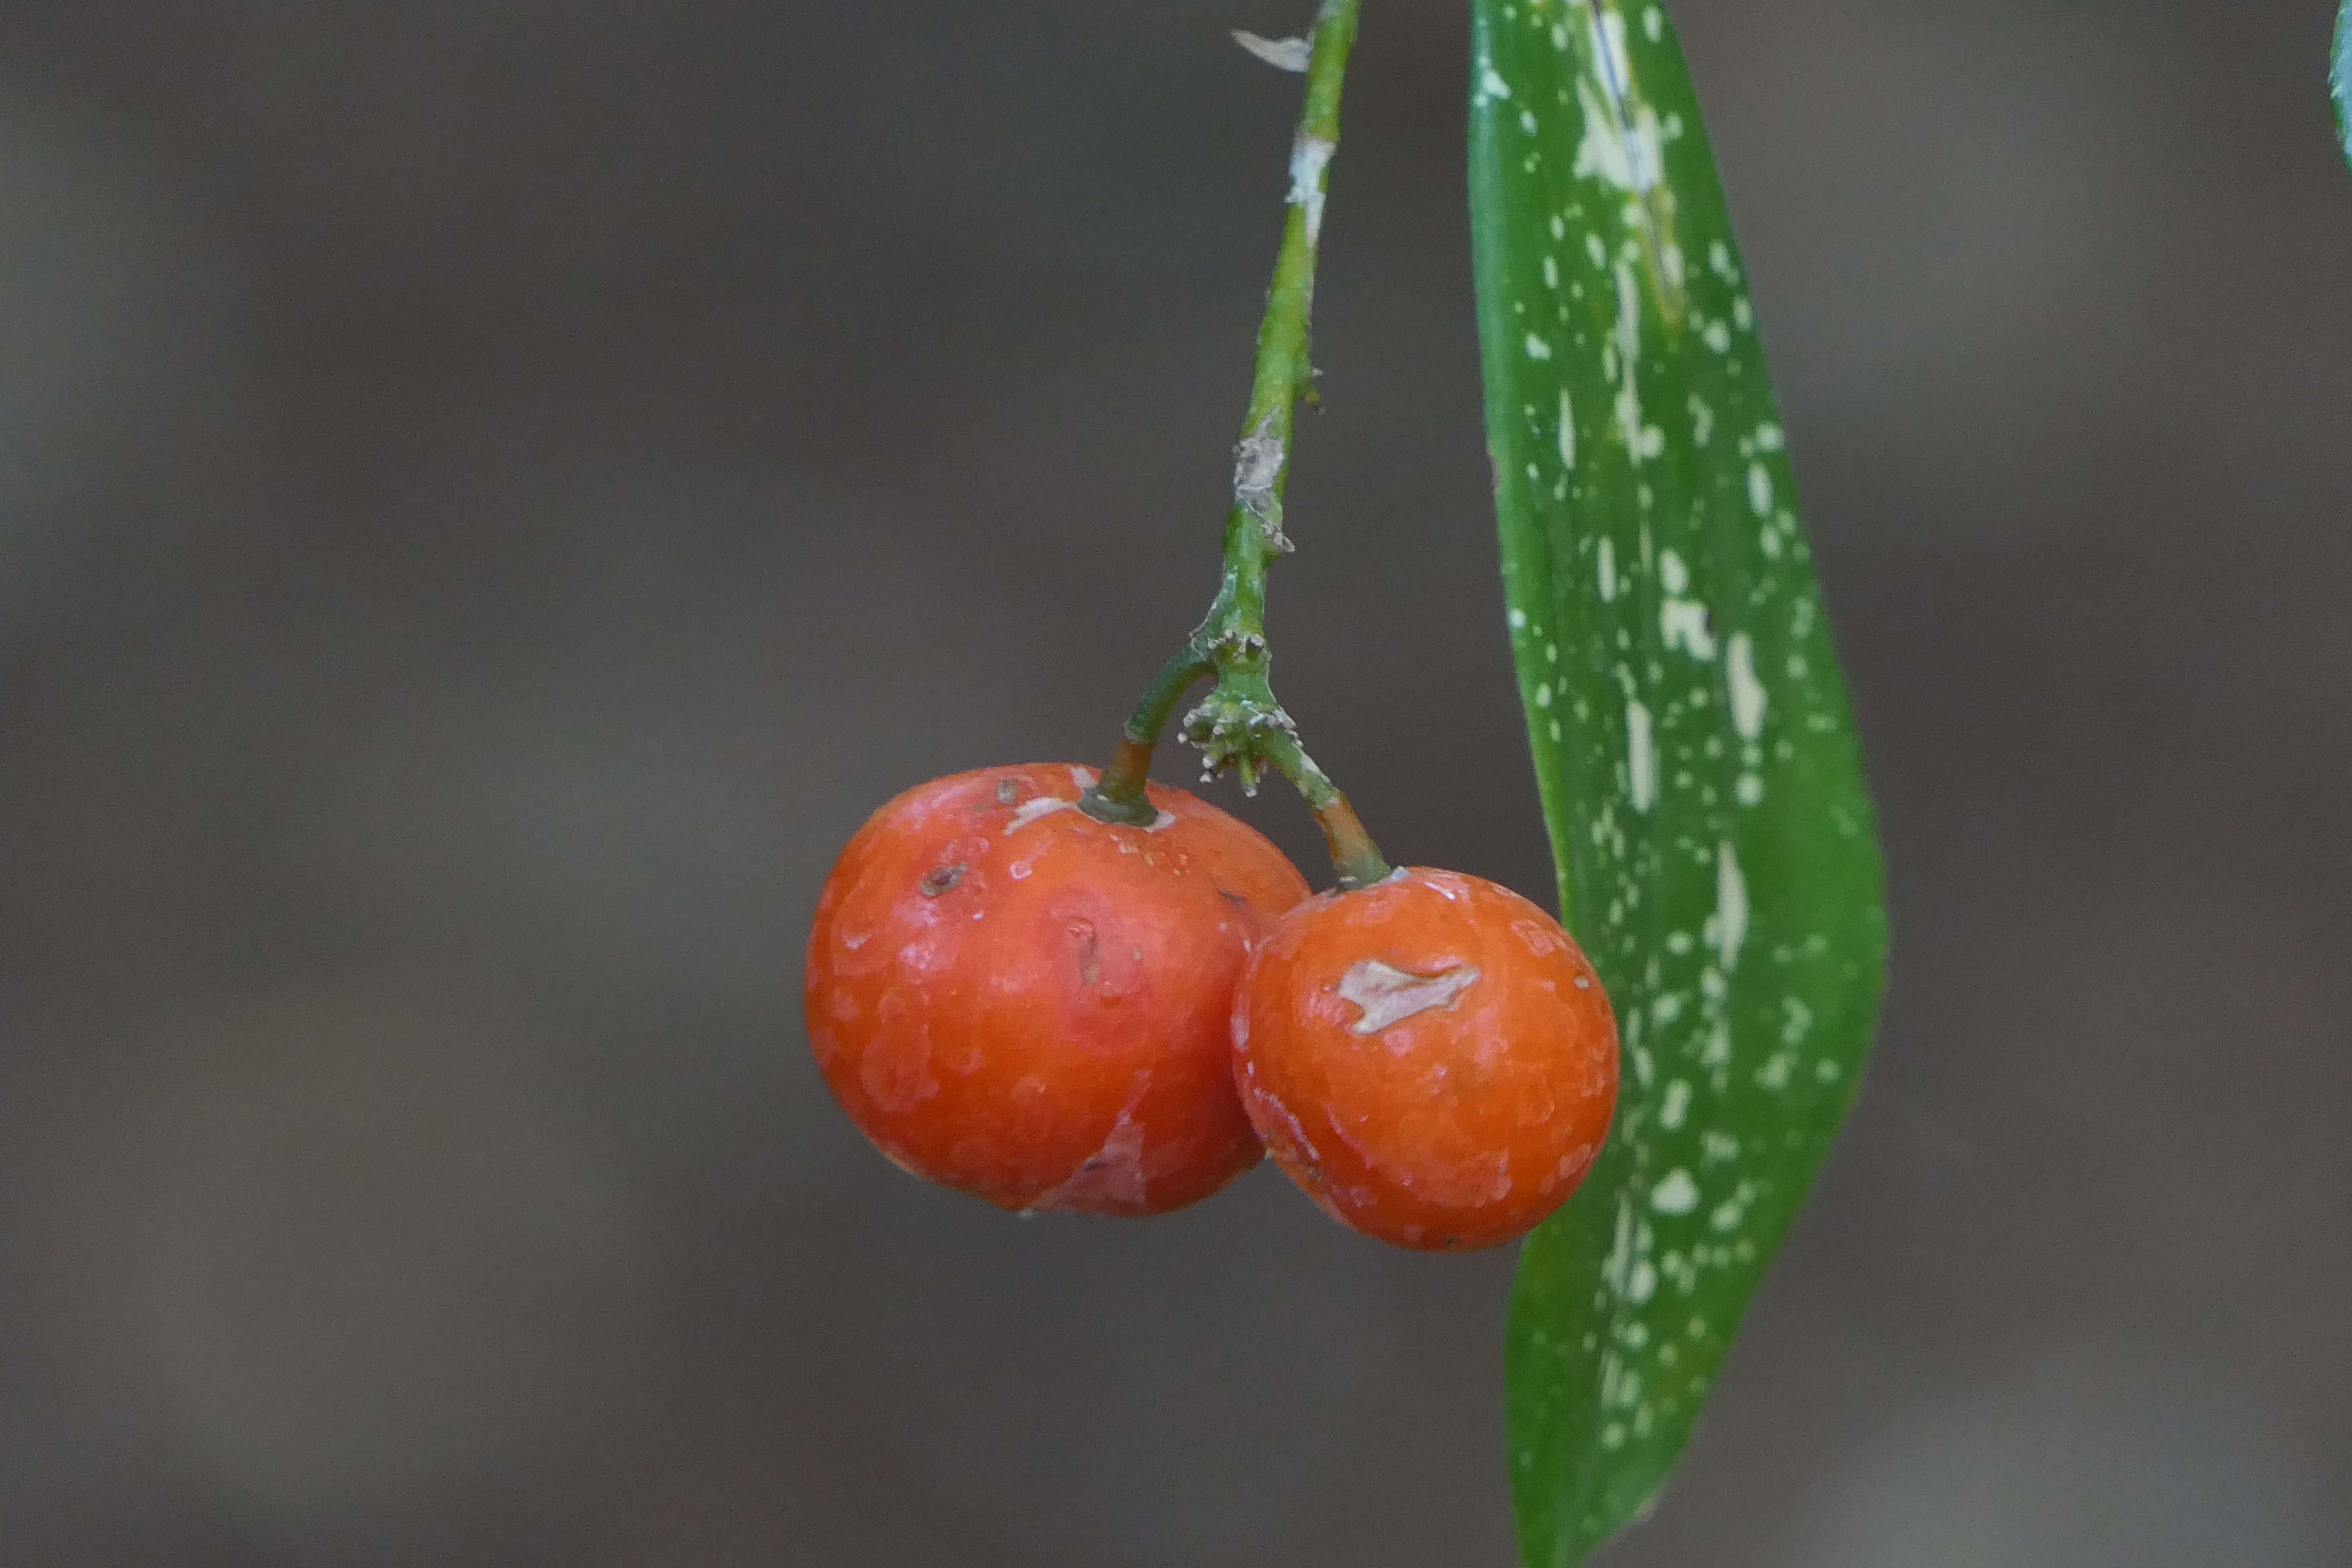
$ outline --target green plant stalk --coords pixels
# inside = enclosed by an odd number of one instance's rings
[[[1184,721],[1185,734],[1202,748],[1209,774],[1232,766],[1253,792],[1261,768],[1271,767],[1293,782],[1319,819],[1343,889],[1370,885],[1390,870],[1343,795],[1300,746],[1295,725],[1274,697],[1269,681],[1270,652],[1264,628],[1266,568],[1292,547],[1282,528],[1297,403],[1315,400],[1310,348],[1312,303],[1328,169],[1339,140],[1339,111],[1346,66],[1356,36],[1360,0],[1325,0],[1318,14],[1307,72],[1305,101],[1293,146],[1288,212],[1257,342],[1253,386],[1235,460],[1233,503],[1226,517],[1221,584],[1205,617],[1151,684],[1131,714],[1114,758],[1081,806],[1101,820],[1147,825],[1156,815],[1145,797],[1145,779],[1159,739],[1185,693],[1202,679],[1214,678],[1215,689]]]

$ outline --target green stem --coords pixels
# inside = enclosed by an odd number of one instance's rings
[[[1189,642],[1160,671],[1126,723],[1119,746],[1096,785],[1081,797],[1079,808],[1101,821],[1149,826],[1158,815],[1147,800],[1145,787],[1157,741],[1182,696],[1202,678],[1213,672],[1210,664]]]
[[[1236,454],[1234,499],[1225,527],[1223,579],[1202,633],[1263,637],[1265,571],[1272,560],[1290,548],[1282,527],[1297,402],[1314,395],[1310,350],[1312,301],[1329,164],[1339,142],[1339,110],[1345,69],[1356,34],[1360,0],[1327,0],[1318,13],[1300,120],[1293,142],[1290,188],[1285,230],[1258,337],[1252,391]]]
[[[1264,627],[1266,569],[1291,546],[1282,529],[1297,403],[1315,400],[1310,352],[1312,302],[1328,168],[1339,143],[1341,88],[1357,29],[1361,0],[1324,0],[1315,22],[1301,116],[1293,143],[1288,211],[1257,342],[1253,386],[1235,458],[1234,499],[1225,522],[1221,584],[1205,618],[1153,683],[1130,716],[1116,756],[1081,806],[1102,820],[1141,824],[1153,819],[1143,784],[1156,742],[1183,693],[1202,678],[1214,675],[1217,688],[1186,720],[1187,735],[1202,746],[1209,773],[1232,765],[1252,791],[1260,767],[1270,765],[1293,782],[1322,821],[1343,888],[1379,879],[1388,869],[1341,795],[1299,745],[1295,726],[1274,698],[1268,679],[1270,656]]]
[[[1294,734],[1286,732],[1266,743],[1267,755],[1300,790],[1318,820],[1341,891],[1355,891],[1388,878],[1391,870],[1347,798],[1300,748]]]

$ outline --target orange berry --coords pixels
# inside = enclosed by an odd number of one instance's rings
[[[1231,1029],[1244,1108],[1277,1163],[1334,1219],[1396,1245],[1430,1250],[1492,1247],[1520,1236],[1555,1209],[1579,1184],[1602,1145],[1614,1107],[1618,1068],[1617,1031],[1609,1002],[1588,961],[1556,921],[1518,894],[1482,879],[1415,867],[1360,890],[1323,894],[1291,911],[1258,948],[1236,995]]]
[[[1234,989],[1254,942],[1309,890],[1294,866],[1259,833],[1182,790],[1149,787],[1159,820],[1151,828],[1103,824],[1075,808],[1092,770],[1038,764],[991,768],[931,781],[888,802],[849,841],[823,889],[808,948],[803,1013],[814,1053],[834,1094],[859,1129],[902,1168],[1010,1209],[1147,1215],[1205,1198],[1258,1160],[1261,1151],[1232,1082],[1228,1025]]]

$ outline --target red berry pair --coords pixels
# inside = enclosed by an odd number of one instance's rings
[[[1038,763],[952,774],[885,805],[851,839],[824,888],[809,944],[803,1005],[812,1047],[834,1093],[862,1131],[902,1168],[1013,1210],[1161,1214],[1209,1196],[1266,1151],[1327,1212],[1360,1231],[1402,1246],[1433,1249],[1493,1246],[1522,1234],[1569,1195],[1600,1148],[1614,1105],[1617,1041],[1609,1003],[1585,958],[1554,920],[1508,889],[1475,878],[1412,868],[1365,889],[1313,896],[1294,867],[1256,831],[1184,791],[1151,785],[1152,826],[1102,823],[1077,807],[1092,770]]]

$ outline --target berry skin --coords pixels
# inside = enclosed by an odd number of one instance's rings
[[[1056,763],[990,768],[933,780],[887,803],[850,840],[824,887],[808,947],[803,1014],[814,1056],[836,1100],[868,1138],[904,1169],[1010,1209],[1138,1215],[1167,1212],[1204,1198],[1256,1162],[1262,1152],[1233,1085],[1228,1029],[1234,992],[1253,944],[1309,890],[1288,859],[1255,830],[1181,789],[1148,788],[1160,819],[1150,829],[1101,823],[1075,808],[1094,772]]]
[[[1483,879],[1414,867],[1358,891],[1323,894],[1293,910],[1258,948],[1235,998],[1232,1026],[1237,1077],[1247,1112],[1276,1161],[1333,1218],[1384,1241],[1425,1251],[1493,1247],[1520,1236],[1555,1209],[1579,1184],[1604,1142],[1617,1096],[1618,1043],[1612,1006],[1587,960],[1556,921],[1521,896]]]

